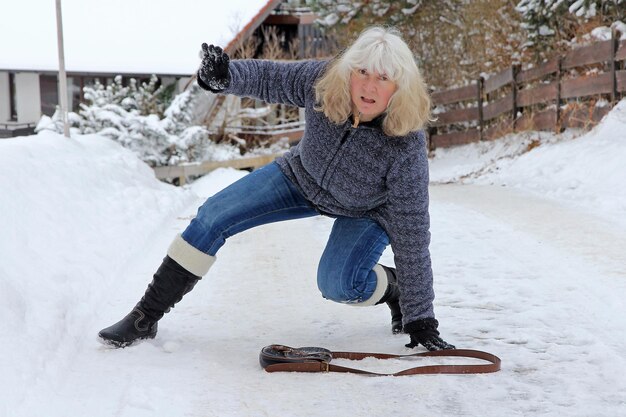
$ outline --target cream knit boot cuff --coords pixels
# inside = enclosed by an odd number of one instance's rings
[[[188,271],[195,275],[200,277],[204,276],[215,261],[215,256],[208,255],[192,246],[184,240],[179,233],[171,244],[168,250],[167,255]]]
[[[372,296],[368,299],[360,303],[348,304],[354,306],[363,306],[363,307],[376,305],[383,297],[387,289],[388,285],[388,279],[387,274],[383,267],[379,264],[377,264],[373,267],[373,271],[376,273],[377,279],[377,285],[375,290]]]

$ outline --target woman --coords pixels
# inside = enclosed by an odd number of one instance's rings
[[[434,296],[429,248],[428,171],[426,140],[421,128],[429,120],[430,102],[422,78],[409,48],[395,30],[373,27],[364,31],[352,45],[332,61],[311,61],[285,63],[257,60],[230,60],[220,48],[203,44],[203,60],[197,75],[200,86],[214,93],[253,97],[271,103],[283,103],[305,108],[306,128],[301,142],[273,163],[250,174],[207,200],[183,233],[175,238],[141,301],[124,319],[99,333],[102,341],[122,348],[140,339],[156,337],[158,320],[207,273],[219,249],[228,237],[261,224],[322,214],[336,219],[319,265],[317,280],[323,298],[360,307],[386,303],[391,308],[393,333],[404,331],[410,335],[409,348],[421,344],[430,351],[455,348],[440,338],[433,309]],[[377,264],[382,252],[391,243],[397,269]]]

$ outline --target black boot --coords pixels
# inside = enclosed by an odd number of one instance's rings
[[[126,347],[138,340],[154,338],[157,332],[157,323],[160,318],[173,307],[175,303],[179,302],[185,294],[191,291],[200,278],[189,272],[167,255],[155,274],[144,295],[140,301],[128,315],[115,324],[100,331],[99,336],[104,343],[118,347]]]
[[[388,286],[386,292],[377,304],[381,304],[386,302],[391,311],[391,326],[393,335],[403,332],[402,319],[402,313],[400,307],[399,300],[400,292],[397,284],[396,269],[381,265],[387,274]]]

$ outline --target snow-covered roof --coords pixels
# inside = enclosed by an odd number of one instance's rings
[[[66,71],[74,72],[101,73],[123,73],[189,75],[195,72],[199,63],[199,52],[202,41],[225,46],[275,2],[262,0],[62,0]],[[53,71],[58,70],[57,38],[55,0],[20,0],[16,1],[1,1],[0,6],[0,70]]]

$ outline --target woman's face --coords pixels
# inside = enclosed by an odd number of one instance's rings
[[[387,108],[391,97],[397,89],[397,85],[384,74],[373,72],[369,73],[367,69],[360,68],[352,71],[350,78],[350,88],[352,103],[361,114],[361,120],[368,121],[373,119],[383,113]]]

